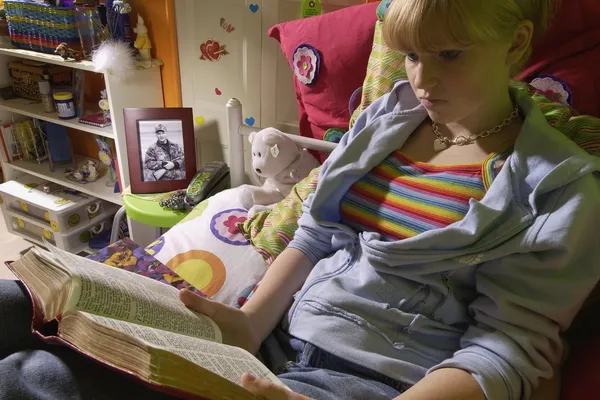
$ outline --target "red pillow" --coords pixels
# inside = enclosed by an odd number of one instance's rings
[[[277,24],[269,30],[268,35],[279,41],[283,52],[294,72],[294,82],[296,94],[299,105],[299,122],[301,135],[321,139],[328,128],[338,128],[347,131],[350,118],[349,101],[354,91],[363,85],[373,40],[377,3],[367,4],[349,7],[319,16]],[[317,73],[312,83],[302,83],[297,75],[299,64],[293,61],[296,50],[300,45],[305,45],[318,53]]]
[[[600,392],[600,336],[596,335],[585,339],[581,338],[574,342],[562,373],[562,400],[585,400],[598,399]]]
[[[559,97],[570,104],[578,113],[600,116],[600,74],[598,74],[598,65],[600,65],[600,15],[600,0],[570,0],[562,2],[562,6],[549,29],[539,42],[534,43],[532,58],[523,72],[519,75],[518,79],[533,83],[539,89],[546,91],[554,88],[560,92]]]

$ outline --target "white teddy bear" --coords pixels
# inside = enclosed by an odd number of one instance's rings
[[[267,128],[257,132],[250,133],[249,140],[252,145],[252,168],[257,175],[265,180],[262,186],[242,185],[238,195],[243,207],[249,210],[248,215],[252,216],[258,212],[272,207],[290,193],[293,186],[307,176],[311,170],[319,166],[318,161],[305,149],[300,149],[291,138],[274,128]]]

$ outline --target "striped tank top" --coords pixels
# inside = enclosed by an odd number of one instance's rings
[[[469,208],[470,199],[481,200],[512,149],[512,145],[502,153],[491,153],[483,163],[460,165],[437,165],[413,161],[398,150],[392,153],[381,163],[353,184],[340,203],[341,222],[358,232],[366,231],[380,233],[384,240],[400,240],[412,237],[429,230],[443,228],[464,218]]]

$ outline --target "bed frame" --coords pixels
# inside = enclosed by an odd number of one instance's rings
[[[253,132],[261,130],[263,128],[251,127],[243,123],[242,103],[237,98],[231,98],[227,103],[226,107],[227,127],[229,142],[228,150],[229,152],[229,164],[231,176],[231,188],[236,187],[246,183],[245,158],[244,144],[245,136],[249,136]],[[336,147],[336,143],[305,137],[294,134],[283,132],[287,136],[291,138],[299,147],[322,152],[331,152]],[[262,184],[254,173],[249,173],[252,183],[258,186]]]

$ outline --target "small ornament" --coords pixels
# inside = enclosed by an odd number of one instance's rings
[[[99,153],[98,153],[100,161],[107,167],[108,171],[108,178],[105,184],[108,187],[113,186],[115,194],[120,192],[118,182],[115,164],[115,162],[109,145],[105,138],[96,138],[97,143],[99,148]]]
[[[67,44],[63,42],[63,43],[59,44],[55,50],[55,54],[59,55],[66,61],[70,59],[72,59],[75,61],[81,61],[83,58],[81,54],[77,51],[73,49],[69,48]]]
[[[136,28],[134,28],[134,32],[137,34],[136,39],[134,43],[134,47],[139,50],[139,58],[144,61],[148,61],[151,60],[151,53],[152,45],[150,39],[148,35],[148,30],[142,17],[138,13],[138,20]]]
[[[98,49],[92,54],[92,61],[96,72],[109,74],[120,80],[127,78],[133,74],[136,68],[136,60],[133,49],[127,45],[127,43],[120,41],[110,40],[102,43]]]
[[[104,122],[111,122],[110,113],[110,104],[108,100],[107,95],[106,89],[105,89],[101,91],[101,99],[98,104],[99,104],[100,109],[103,111],[104,115]]]
[[[320,66],[320,56],[318,50],[307,44],[302,44],[296,48],[292,58],[292,63],[295,76],[300,82],[306,85],[310,85],[314,83],[318,77]]]
[[[96,180],[100,177],[100,163],[95,160],[87,160],[78,165],[76,169],[74,168],[67,168],[65,171],[65,175],[67,179],[81,183],[85,183],[92,182]]]

